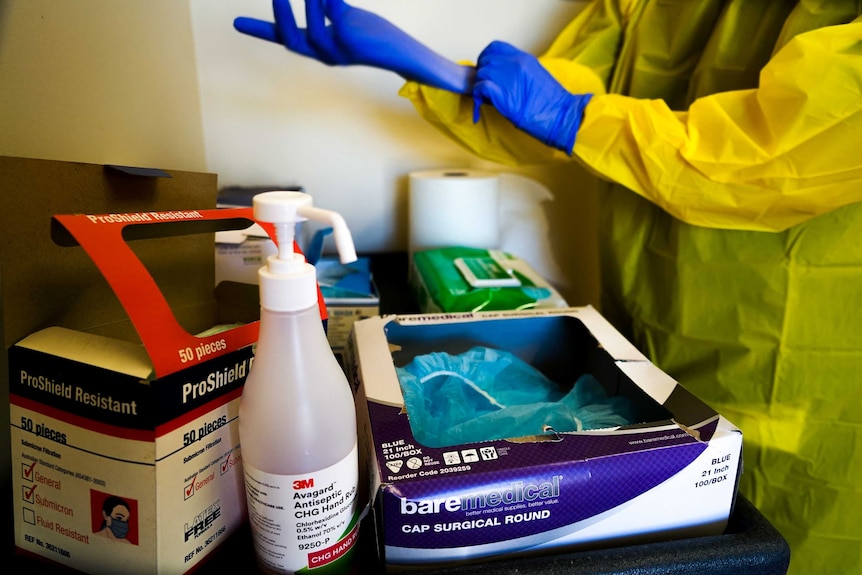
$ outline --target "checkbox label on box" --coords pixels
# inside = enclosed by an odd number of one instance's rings
[[[29,508],[23,508],[22,512],[24,513],[22,517],[24,522],[28,524],[35,525],[36,523],[36,515],[34,510]]]
[[[195,483],[197,475],[196,473],[192,478],[190,482],[184,486],[184,499],[188,499],[194,495],[195,491]]]
[[[22,462],[22,478],[26,480],[32,481],[35,474],[34,469],[37,462],[33,461],[32,463],[26,463]]]
[[[37,485],[28,486],[24,485],[26,486],[22,486],[22,497],[25,502],[32,503],[34,502],[34,495]]]

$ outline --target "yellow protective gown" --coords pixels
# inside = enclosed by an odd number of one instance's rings
[[[601,0],[590,3],[563,31],[540,60],[571,92],[596,94],[587,107],[571,158],[521,133],[486,105],[481,123],[473,125],[471,100],[410,82],[402,90],[426,119],[481,157],[508,164],[575,160],[604,178],[600,199],[603,312],[661,367],[743,429],[745,448],[741,489],[791,543],[791,573],[862,573],[862,203],[862,2],[843,0]]]

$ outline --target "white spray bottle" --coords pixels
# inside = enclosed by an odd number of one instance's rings
[[[302,192],[275,191],[256,195],[253,200],[255,220],[275,224],[278,250],[259,271],[261,313],[260,333],[251,370],[244,387],[239,410],[239,427],[249,518],[258,565],[264,572],[282,574],[326,566],[326,573],[349,573],[358,527],[357,491],[358,481],[357,437],[353,396],[345,376],[327,341],[319,313],[315,268],[292,250],[296,223],[311,219],[322,221],[332,227],[336,245],[343,263],[357,259],[349,230],[340,214],[312,207],[312,197]]]

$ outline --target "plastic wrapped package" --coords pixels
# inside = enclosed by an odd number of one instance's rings
[[[633,410],[628,400],[622,397],[609,397],[600,383],[590,374],[582,374],[568,392],[534,368],[511,353],[487,347],[475,347],[460,355],[438,352],[418,356],[408,365],[396,369],[413,433],[422,444],[431,447],[442,447],[482,441],[615,427],[633,423]]]

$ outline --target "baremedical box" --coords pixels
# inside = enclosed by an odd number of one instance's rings
[[[254,322],[192,335],[180,322],[150,272],[130,247],[135,241],[202,232],[212,243],[212,233],[203,230],[251,220],[251,209],[218,210],[212,209],[94,215],[63,215],[52,218],[57,238],[66,238],[69,253],[83,249],[104,277],[136,330],[141,343],[59,326],[47,327],[25,337],[9,348],[12,484],[15,543],[18,550],[47,558],[67,567],[90,573],[183,573],[191,570],[247,519],[237,422],[239,400],[252,360],[258,325]],[[180,263],[170,274],[181,277],[197,267],[195,262]],[[66,282],[71,286],[79,279],[71,273]],[[62,280],[50,289],[64,291]]]
[[[741,465],[742,432],[650,362],[591,306],[566,309],[375,317],[355,323],[346,361],[357,393],[359,431],[370,482],[370,500],[378,545],[388,571],[455,564],[480,560],[718,534],[724,530],[734,504]],[[479,346],[509,351],[561,385],[570,384],[584,374],[591,374],[610,396],[628,398],[638,417],[633,424],[589,431],[555,432],[431,448],[416,440],[396,370],[421,357],[439,352],[458,354]]]

